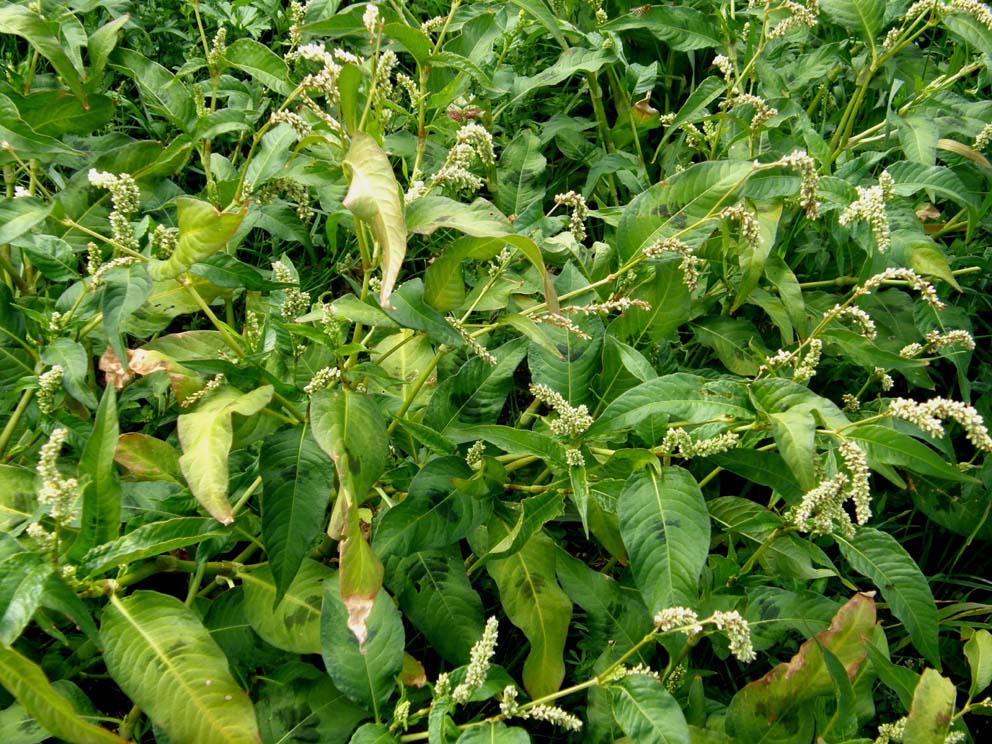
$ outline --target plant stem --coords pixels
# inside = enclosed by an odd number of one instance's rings
[[[18,404],[0,435],[0,457],[2,457],[8,445],[10,440],[31,400],[35,391],[32,387],[23,391],[19,400]]]

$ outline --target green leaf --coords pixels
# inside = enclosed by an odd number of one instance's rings
[[[404,49],[412,55],[418,64],[422,66],[428,63],[432,50],[433,44],[419,28],[414,28],[403,23],[386,23],[383,27],[383,32],[385,36],[400,43]]]
[[[965,644],[963,650],[970,666],[972,679],[969,694],[972,698],[982,691],[992,683],[992,634],[986,629],[977,629]]]
[[[712,380],[686,373],[675,373],[650,380],[624,393],[606,407],[585,434],[586,438],[602,436],[630,428],[647,417],[662,414],[677,420],[696,423],[718,419],[722,417],[744,422],[754,419],[754,415],[743,395],[743,388],[736,383],[725,380]]]
[[[70,551],[71,556],[81,556],[89,549],[115,539],[120,533],[121,511],[121,490],[114,465],[114,458],[119,435],[119,428],[116,393],[113,385],[107,385],[98,408],[92,432],[87,440],[79,461],[79,473],[83,481],[82,504],[79,534]]]
[[[664,238],[676,235],[693,248],[712,232],[718,224],[712,219],[723,207],[731,205],[737,191],[755,170],[750,161],[728,161],[708,161],[694,165],[639,194],[625,207],[617,231],[616,246],[621,259],[626,261],[645,248]]]
[[[164,67],[150,60],[134,50],[118,47],[110,55],[111,64],[123,74],[134,79],[140,92],[142,101],[152,113],[164,117],[175,126],[183,130],[195,119],[195,106],[192,93],[182,80]]]
[[[101,296],[101,306],[104,330],[118,359],[125,363],[128,357],[127,350],[122,333],[124,324],[137,310],[143,306],[151,290],[151,282],[145,264],[133,264],[125,267],[119,267],[108,272],[104,279],[104,286]]]
[[[840,535],[833,535],[842,553],[855,571],[870,579],[887,602],[893,615],[904,624],[917,650],[932,664],[939,665],[938,624],[938,613],[928,581],[914,560],[896,539],[887,533],[871,527],[859,527],[852,540]]]
[[[124,599],[112,596],[103,616],[101,635],[104,645],[104,658],[109,672],[125,694],[174,740],[202,744],[241,744],[258,740],[259,736],[252,701],[231,676],[226,657],[193,611],[174,598],[151,591],[139,591]]]
[[[52,203],[47,203],[32,197],[0,200],[0,244],[10,243],[46,219],[52,208]]]
[[[905,117],[897,116],[893,119],[896,126],[901,147],[908,160],[928,166],[935,166],[937,144],[940,134],[939,129],[931,115],[913,113]]]
[[[42,599],[45,587],[45,582],[54,569],[51,561],[40,555],[30,552],[21,552],[10,556],[0,564],[0,644],[10,646],[21,634],[30,622]]]
[[[151,260],[148,267],[149,275],[156,280],[173,279],[189,269],[192,265],[205,259],[224,248],[237,230],[247,212],[229,213],[222,213],[209,203],[186,196],[176,197],[179,235],[177,249],[167,261]]]
[[[562,444],[547,434],[507,426],[485,425],[470,429],[471,436],[493,444],[509,454],[519,454],[532,455],[540,458],[559,469],[567,467],[565,457],[565,449]]]
[[[389,306],[383,306],[383,309],[389,317],[401,326],[427,332],[433,341],[455,347],[464,346],[465,342],[461,336],[445,319],[437,310],[425,303],[424,296],[425,289],[423,281],[418,278],[403,283],[391,296]]]
[[[222,528],[212,519],[196,517],[176,517],[143,525],[123,536],[90,549],[79,561],[79,573],[83,576],[93,576],[107,570],[190,546],[210,538],[227,536],[228,531]]]
[[[534,384],[545,384],[561,394],[572,405],[586,404],[591,406],[594,400],[594,390],[593,381],[601,366],[602,335],[598,319],[594,319],[590,329],[595,331],[592,341],[583,339],[563,329],[552,327],[545,328],[545,334],[556,347],[558,354],[552,353],[542,345],[531,342],[528,351],[528,362]],[[562,363],[559,355],[563,355],[568,363]]]
[[[313,437],[322,450],[328,454],[334,463],[338,478],[338,500],[357,506],[365,501],[372,486],[385,470],[388,454],[388,436],[379,411],[367,396],[343,388],[334,391],[320,390],[311,397],[310,416]],[[329,534],[336,539],[340,539],[344,522],[329,526]],[[343,505],[339,516],[343,517],[347,510]]]
[[[482,423],[495,421],[513,387],[514,374],[526,352],[526,340],[515,339],[492,351],[497,363],[494,367],[481,358],[473,357],[466,361],[455,374],[444,379],[431,397],[424,415],[424,423],[443,434],[451,429]]]
[[[607,31],[644,30],[663,42],[670,48],[677,51],[689,51],[722,46],[719,27],[712,17],[698,10],[685,6],[652,6],[645,12],[633,11],[608,22],[602,28]]]
[[[385,561],[391,556],[403,557],[420,551],[443,547],[464,539],[470,531],[484,522],[492,512],[492,503],[462,489],[459,482],[471,477],[473,473],[463,458],[451,456],[430,460],[411,481],[406,498],[383,515],[375,530],[373,543],[376,553]]]
[[[953,683],[933,669],[924,669],[914,693],[912,704],[908,713],[902,740],[903,744],[943,744],[949,732],[953,720],[956,691]]]
[[[471,649],[481,636],[484,628],[483,602],[481,598],[470,582],[460,555],[435,551],[416,553],[405,558],[395,567],[394,575],[402,577],[403,589],[397,598],[407,620],[423,634],[434,650],[450,663],[457,665],[468,663]]]
[[[849,31],[858,34],[871,50],[872,57],[876,57],[876,41],[885,21],[886,7],[884,0],[824,0],[821,7],[828,17]]]
[[[691,299],[689,291],[683,280],[683,274],[679,267],[679,260],[674,257],[656,262],[653,273],[630,294],[631,298],[646,301],[650,306],[650,310],[634,307],[627,310],[610,325],[610,333],[631,341],[635,346],[645,340],[657,341],[666,338],[674,338],[679,327],[689,320],[691,313]]]
[[[253,191],[258,190],[269,181],[281,174],[290,157],[292,148],[298,138],[296,131],[288,124],[280,123],[265,133],[261,139],[258,150],[248,164],[245,176],[245,185]]]
[[[611,685],[614,715],[621,728],[634,744],[689,744],[690,740],[688,725],[679,705],[660,681],[649,676],[634,674],[626,677]]]
[[[497,175],[496,205],[503,214],[510,215],[523,224],[528,224],[538,218],[545,191],[541,178],[545,170],[547,161],[543,154],[539,138],[528,130],[519,133],[503,151]]]
[[[42,352],[41,359],[45,364],[50,366],[59,365],[63,367],[64,373],[62,383],[66,391],[75,399],[90,409],[96,409],[98,405],[97,398],[89,388],[87,383],[90,359],[85,349],[78,343],[63,337],[55,340]]]
[[[77,269],[77,259],[70,245],[60,238],[50,235],[34,234],[32,244],[26,241],[20,242],[23,249],[34,267],[45,277],[54,281],[65,281],[79,279],[80,275]]]
[[[511,622],[523,632],[530,644],[530,649],[524,664],[522,677],[525,689],[535,699],[558,691],[564,677],[565,668],[563,652],[572,610],[571,602],[557,583],[555,576],[555,543],[542,532],[534,535],[520,551],[507,558],[491,561],[486,568],[499,589],[500,601]]]
[[[690,326],[696,337],[701,344],[714,350],[721,363],[731,372],[743,376],[753,376],[757,371],[760,365],[751,347],[762,347],[761,334],[751,322],[743,318],[731,318],[723,315],[706,317],[694,322]]]
[[[330,568],[308,559],[302,562],[290,586],[279,592],[271,571],[267,566],[240,575],[244,588],[244,611],[253,628],[265,641],[278,648],[299,654],[317,654],[321,652],[320,623],[323,583],[329,581],[334,584],[335,574]]]
[[[36,479],[37,474],[35,470],[12,465],[0,464],[0,532],[8,532],[14,527],[31,519],[35,507]]]
[[[226,253],[217,253],[189,267],[191,273],[203,277],[216,286],[225,288],[261,291],[285,288],[286,285],[265,279],[255,267],[240,261]]]
[[[978,204],[974,192],[965,185],[954,171],[945,166],[929,166],[907,161],[901,161],[886,167],[895,182],[893,192],[901,196],[911,196],[922,190],[934,193],[957,204],[973,213],[977,212]]]
[[[318,446],[309,427],[305,425],[281,430],[263,441],[259,459],[259,468],[263,483],[261,502],[262,530],[266,551],[277,589],[274,602],[278,603],[291,583],[313,540],[320,534],[323,520],[333,487],[332,462],[325,452]]]
[[[293,90],[293,85],[290,81],[289,70],[282,58],[265,46],[251,39],[241,38],[228,45],[224,53],[224,58],[231,65],[247,73],[260,83],[282,96],[289,96]]]
[[[834,682],[824,662],[822,648],[829,650],[852,678],[866,658],[868,645],[875,623],[875,604],[869,595],[858,594],[838,610],[828,629],[805,641],[789,662],[778,665],[759,680],[753,681],[738,691],[727,708],[726,731],[738,741],[759,744],[772,743],[805,744],[813,739],[815,705],[810,704],[815,698],[834,693]]]
[[[563,588],[572,601],[586,612],[587,629],[590,639],[609,639],[615,659],[635,647],[652,629],[651,617],[637,594],[606,575],[594,570],[563,552],[559,552],[556,563],[557,575]],[[648,663],[649,652],[639,652],[633,660]]]
[[[387,726],[380,724],[367,723],[356,730],[350,739],[348,744],[396,744],[397,740],[392,734]]]
[[[337,581],[329,580],[324,582],[324,587],[320,637],[324,662],[329,674],[337,687],[351,699],[368,708],[378,719],[395,686],[394,677],[402,670],[405,639],[402,619],[391,598],[386,592],[380,591],[376,597],[367,621],[368,637],[363,647],[348,626],[348,611],[341,599],[341,591]]]
[[[582,47],[572,47],[565,49],[554,63],[532,76],[514,76],[509,92],[512,97],[512,101],[516,101],[542,87],[554,86],[579,73],[595,73],[606,65],[617,61],[616,51],[602,46],[597,49],[589,49]]]
[[[815,438],[816,432],[816,422],[812,413],[800,406],[796,406],[779,413],[770,413],[768,417],[771,423],[773,438],[783,459],[788,465],[803,491],[810,491],[816,486],[818,479],[816,470],[818,462],[816,456]]]
[[[904,468],[913,472],[960,482],[974,483],[974,479],[950,464],[945,457],[935,452],[932,448],[908,435],[886,426],[865,424],[846,429],[845,436],[855,440],[865,449],[870,464],[874,462]]]
[[[169,481],[182,485],[184,481],[179,465],[179,452],[170,444],[145,434],[135,432],[120,435],[114,457],[115,462],[127,470],[135,479],[152,481],[161,480]]]
[[[117,45],[121,28],[130,20],[130,14],[125,13],[109,21],[88,36],[87,51],[90,64],[89,73],[89,82],[96,89],[100,89],[109,55]]]
[[[519,551],[540,531],[546,523],[564,514],[564,501],[562,493],[554,489],[550,489],[542,493],[524,499],[520,502],[519,516],[513,526],[498,540],[489,545],[487,549],[471,567],[469,573],[474,573],[493,559],[509,557]]]
[[[81,101],[84,107],[88,106],[86,93],[82,79],[82,70],[76,68],[59,41],[59,26],[56,22],[47,20],[23,6],[9,4],[0,8],[0,34],[10,34],[22,37],[42,56],[47,59],[65,83]]]
[[[463,731],[457,740],[455,744],[530,744],[531,739],[525,729],[518,727],[507,727],[504,723],[494,722],[486,725],[474,726]]]
[[[81,718],[68,700],[57,692],[46,677],[41,667],[12,649],[0,646],[0,682],[18,701],[32,718],[50,734],[72,744],[126,744],[123,740],[110,732]]]
[[[215,519],[226,525],[234,522],[231,507],[227,499],[229,475],[228,458],[233,439],[232,415],[236,413],[246,417],[256,414],[272,399],[273,387],[266,385],[245,394],[229,386],[224,386],[199,403],[193,412],[179,415],[177,425],[178,436],[183,452],[178,463],[195,498]]]
[[[344,160],[344,165],[350,176],[350,186],[343,203],[355,216],[369,224],[381,251],[382,279],[379,297],[380,306],[388,307],[390,297],[405,256],[407,235],[399,187],[388,158],[373,138],[361,132],[355,132],[351,146]]]
[[[534,17],[549,33],[562,48],[567,48],[567,41],[560,26],[560,22],[555,15],[542,0],[511,0],[512,3],[517,6],[526,13]]]
[[[627,550],[634,579],[652,616],[661,609],[674,606],[693,607],[697,605],[699,579],[708,553],[710,534],[709,514],[700,489],[694,477],[686,470],[674,466],[664,468],[660,476],[650,468],[635,473],[628,479],[620,496],[618,510],[621,534]]]
[[[455,229],[467,235],[477,237],[492,237],[512,234],[512,228],[506,216],[485,199],[477,198],[470,204],[465,204],[443,196],[425,196],[414,201],[405,207],[405,217],[407,228],[412,234],[429,235],[442,228]]]

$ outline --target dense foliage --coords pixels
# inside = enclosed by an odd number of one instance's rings
[[[987,546],[992,537],[992,443],[982,418],[992,407],[988,318],[992,101],[992,9],[973,0],[824,0],[643,5],[595,0],[358,4],[264,0],[36,0],[0,5],[0,275],[0,741],[165,744],[616,741],[656,744],[982,741],[992,667]]]

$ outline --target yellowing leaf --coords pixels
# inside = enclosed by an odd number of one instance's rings
[[[154,260],[149,263],[149,274],[153,280],[163,280],[177,277],[192,265],[223,249],[239,227],[246,213],[242,211],[238,213],[222,213],[209,203],[185,196],[176,198],[179,234],[178,245],[174,253],[168,260],[162,261]]]
[[[356,131],[344,163],[350,175],[350,186],[343,203],[355,216],[369,224],[381,250],[382,280],[380,295],[380,304],[386,307],[405,256],[407,235],[398,184],[388,158],[372,137]]]
[[[266,406],[271,399],[274,389],[270,386],[263,386],[247,394],[230,387],[224,387],[208,396],[193,413],[179,415],[177,427],[183,454],[179,459],[180,468],[194,496],[210,515],[223,524],[233,523],[233,514],[227,498],[229,474],[227,461],[233,437],[231,416],[235,413],[245,416],[253,415]]]

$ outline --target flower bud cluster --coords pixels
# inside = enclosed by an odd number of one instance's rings
[[[574,438],[580,435],[593,424],[593,419],[584,403],[574,408],[561,394],[544,384],[531,384],[530,389],[531,394],[539,401],[550,407],[560,416],[550,423],[550,428],[556,435],[568,438]]]
[[[578,306],[567,306],[561,309],[563,313],[574,313],[584,315],[605,315],[616,312],[621,314],[632,308],[635,308],[647,311],[651,310],[651,304],[642,300],[633,299],[626,297],[620,297],[600,303]]]
[[[690,638],[703,632],[705,624],[712,624],[729,638],[731,653],[739,660],[745,662],[753,661],[756,657],[751,641],[749,623],[736,611],[716,611],[708,619],[700,620],[695,612],[685,607],[671,607],[659,611],[654,618],[654,626],[658,633],[681,632]]]
[[[422,22],[420,29],[423,34],[432,34],[441,30],[444,26],[448,16],[436,16]]]
[[[943,310],[946,306],[939,298],[933,285],[921,277],[912,269],[896,267],[891,267],[867,279],[865,283],[854,290],[854,297],[864,296],[875,290],[887,281],[903,281],[909,284],[911,288],[918,292],[923,300],[931,307],[936,310]]]
[[[223,58],[226,52],[226,40],[227,32],[225,26],[220,26],[213,39],[209,50],[207,54],[207,64],[212,68],[216,68]]]
[[[39,460],[36,469],[41,478],[41,486],[38,492],[38,503],[48,507],[51,518],[59,525],[70,523],[77,513],[75,505],[78,482],[75,478],[63,478],[57,466],[57,461],[68,434],[64,427],[53,430],[47,441],[40,449]]]
[[[768,42],[781,37],[790,31],[801,26],[813,27],[817,24],[819,10],[817,0],[808,0],[806,5],[790,0],[785,0],[782,6],[789,14],[786,18],[780,21],[768,32],[767,38]]]
[[[859,220],[863,220],[868,223],[876,242],[879,252],[885,254],[891,245],[890,229],[885,204],[891,193],[893,181],[887,171],[883,171],[879,178],[878,185],[866,188],[859,186],[855,188],[859,197],[842,212],[839,218],[839,223],[843,226],[847,226]]]
[[[811,220],[816,220],[819,215],[819,205],[816,198],[819,180],[815,162],[805,150],[797,149],[788,155],[769,165],[786,167],[798,171],[801,177],[799,202],[805,211],[806,217]]]
[[[591,337],[584,331],[571,319],[559,313],[552,313],[548,312],[534,318],[535,323],[550,325],[561,328],[584,340],[589,340]]]
[[[897,398],[890,403],[887,414],[895,418],[907,421],[917,426],[926,433],[936,438],[942,438],[945,432],[943,424],[943,419],[952,419],[962,426],[968,439],[977,449],[992,453],[992,441],[981,415],[970,405],[957,401],[938,397],[921,404],[905,398]]]
[[[670,694],[676,694],[683,682],[685,678],[687,667],[685,663],[680,663],[672,670],[664,681],[664,685]]]
[[[373,37],[377,35],[380,25],[379,11],[377,6],[373,3],[369,3],[363,15],[363,24],[368,33]]]
[[[912,343],[902,348],[899,353],[902,358],[913,358],[923,353],[934,353],[952,346],[960,346],[969,351],[975,350],[975,342],[973,337],[968,331],[959,329],[943,332],[932,330],[926,334],[926,344]]]
[[[683,275],[683,282],[690,291],[695,290],[698,284],[699,276],[699,268],[701,261],[687,244],[679,238],[671,237],[663,239],[644,249],[645,255],[649,258],[657,258],[666,253],[675,253],[681,256],[680,270]]]
[[[610,677],[610,681],[617,681],[630,676],[649,676],[660,682],[661,678],[660,674],[646,665],[642,663],[632,667],[627,667],[622,665],[615,670]]]
[[[726,111],[735,109],[742,106],[749,105],[753,107],[754,111],[750,126],[752,132],[755,132],[768,121],[778,115],[778,110],[770,105],[760,96],[749,94],[740,94],[727,99],[720,104],[720,109]]]
[[[806,384],[816,373],[816,369],[820,361],[823,345],[822,339],[816,338],[811,338],[808,343],[808,351],[796,368],[793,374],[793,380],[799,384]]]
[[[140,193],[134,178],[126,172],[116,176],[107,172],[101,172],[91,168],[88,173],[88,179],[91,185],[109,190],[113,208],[110,214],[109,219],[113,239],[122,246],[133,251],[139,251],[139,246],[129,221],[130,216],[139,210],[140,202]]]
[[[188,408],[192,406],[220,387],[223,383],[225,378],[225,374],[217,374],[199,390],[184,398],[180,405],[181,408]]]
[[[471,467],[478,465],[482,462],[486,446],[485,442],[482,440],[477,440],[469,449],[465,458],[467,464]]]
[[[449,152],[444,164],[431,178],[431,187],[450,187],[457,191],[476,192],[483,184],[483,180],[471,172],[470,168],[476,160],[489,167],[495,163],[495,157],[492,136],[486,129],[475,123],[468,123],[461,127],[456,136],[456,143]]]
[[[882,390],[885,391],[891,390],[894,384],[892,377],[887,372],[884,368],[878,367],[874,367],[870,378],[878,381]]]
[[[567,447],[565,450],[565,459],[567,464],[571,467],[584,467],[586,463],[584,457],[578,448]]]
[[[168,227],[164,225],[159,225],[149,234],[148,243],[151,253],[156,259],[165,260],[172,256],[175,250],[178,246],[179,230],[175,228]]]
[[[452,316],[448,316],[446,320],[459,334],[463,339],[471,352],[491,366],[496,366],[497,360],[495,356],[474,337],[469,333],[460,320]]]
[[[92,276],[89,288],[93,290],[100,286],[107,273],[114,269],[131,265],[137,263],[139,259],[131,256],[123,256],[114,259],[98,267]]]
[[[838,304],[824,314],[824,319],[830,318],[841,319],[848,319],[856,325],[863,336],[869,340],[875,340],[877,336],[877,331],[875,323],[868,313],[856,306],[850,306],[844,307]]]
[[[582,729],[582,721],[577,717],[567,712],[560,707],[543,704],[539,704],[531,707],[526,710],[526,718],[537,720],[544,721],[563,729],[573,731],[578,731]]]
[[[742,240],[753,249],[758,246],[760,235],[760,227],[755,213],[740,205],[735,206],[726,208],[718,214],[719,218],[729,221],[735,221],[740,224]]]
[[[718,629],[724,632],[728,639],[731,653],[737,659],[744,662],[751,662],[757,658],[751,642],[749,626],[748,622],[736,611],[723,612],[718,611],[713,613],[710,621],[714,623]]]
[[[460,704],[468,703],[473,693],[485,683],[498,640],[498,620],[494,617],[490,617],[487,621],[481,639],[473,645],[470,655],[470,659],[463,682],[456,686],[451,696],[453,701]]]
[[[36,399],[39,409],[43,414],[50,415],[54,412],[54,399],[57,392],[61,389],[62,381],[64,374],[64,368],[60,365],[53,365],[50,369],[42,374],[38,378],[38,391]]]
[[[802,501],[793,511],[792,520],[799,530],[817,535],[829,535],[836,529],[850,538],[854,533],[854,524],[843,505],[849,498],[854,505],[856,522],[860,525],[865,525],[872,516],[868,466],[866,454],[856,443],[845,440],[838,448],[847,473],[841,472],[823,481],[815,488],[804,494]]]
[[[975,140],[973,147],[975,150],[980,152],[986,148],[992,140],[992,122],[985,125]]]
[[[574,191],[568,191],[568,192],[556,195],[554,199],[556,205],[563,205],[571,208],[570,223],[570,231],[577,242],[582,243],[585,239],[587,235],[584,223],[588,216],[588,208],[584,197],[580,194]]]
[[[335,367],[324,367],[314,374],[310,382],[304,387],[304,391],[307,396],[311,396],[319,390],[329,388],[341,380],[341,372],[339,368]]]
[[[694,440],[684,428],[674,427],[667,431],[664,438],[657,449],[670,454],[677,454],[683,458],[706,457],[721,453],[737,447],[739,443],[739,436],[733,432],[727,432],[711,438]]]
[[[730,60],[727,56],[720,54],[715,57],[712,64],[718,69],[719,69],[724,78],[725,82],[730,85],[732,81],[734,71],[733,66]],[[671,115],[671,120],[674,120],[674,114]],[[670,125],[671,121],[668,122]]]

